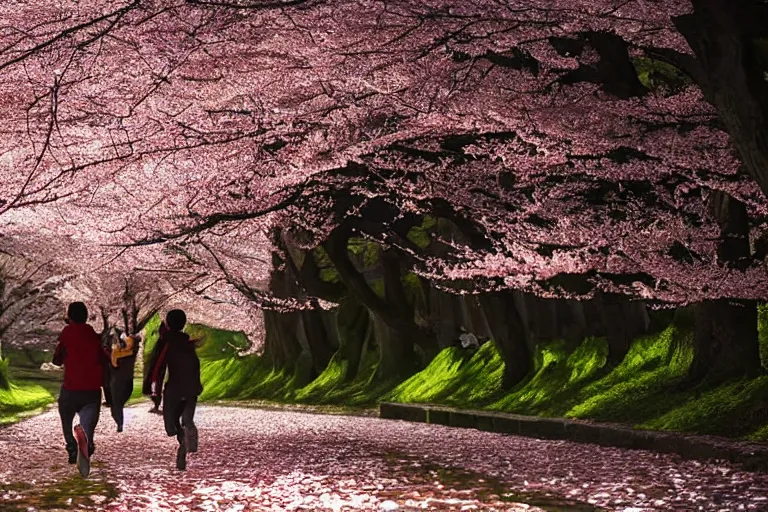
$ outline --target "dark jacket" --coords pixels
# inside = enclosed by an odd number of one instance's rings
[[[168,373],[168,381],[165,388],[166,392],[182,397],[199,395],[202,391],[202,386],[200,378],[200,362],[195,350],[195,345],[186,333],[175,331],[169,331],[164,337],[166,342],[152,371],[151,381],[160,386],[159,373],[166,366]]]
[[[62,331],[59,337],[59,342],[55,350],[53,361],[54,365],[64,365],[64,372],[63,387],[70,391],[100,391],[102,386],[103,366],[107,364],[106,357],[102,349],[100,337],[88,323],[69,323]]]

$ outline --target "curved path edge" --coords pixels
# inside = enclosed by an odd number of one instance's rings
[[[543,439],[567,440],[580,443],[589,443],[604,446],[677,454],[686,459],[706,461],[711,460],[724,460],[741,465],[745,470],[768,472],[768,444],[754,443],[715,436],[693,435],[676,432],[641,430],[619,425],[558,418],[547,418],[488,411],[463,409],[427,404],[381,402],[380,407],[380,418],[435,424]]]

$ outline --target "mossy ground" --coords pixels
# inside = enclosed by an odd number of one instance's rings
[[[34,367],[35,362],[27,359],[26,354],[6,348],[3,352],[4,359],[0,360],[0,425],[10,424],[20,420],[27,415],[43,409],[55,400],[55,395],[51,392],[59,386],[49,376],[39,371],[39,363],[37,368]],[[45,355],[36,350],[35,355],[44,358],[39,362],[43,362]]]
[[[607,344],[603,338],[589,338],[572,350],[564,342],[556,341],[538,347],[534,356],[534,370],[528,379],[508,392],[501,389],[503,362],[493,343],[487,343],[474,352],[454,347],[443,350],[426,368],[405,380],[381,382],[374,378],[377,361],[375,352],[368,352],[361,372],[352,381],[345,381],[346,362],[335,356],[325,371],[309,385],[298,385],[291,374],[273,370],[265,359],[256,355],[241,357],[237,354],[246,344],[243,336],[219,330],[206,330],[206,343],[199,351],[203,365],[203,400],[256,400],[286,403],[321,404],[351,407],[372,407],[382,400],[430,403],[552,417],[568,417],[629,424],[638,428],[681,431],[768,441],[768,376],[738,379],[716,384],[702,383],[694,388],[677,386],[686,374],[692,356],[688,343],[689,331],[671,326],[662,331],[636,339],[621,364],[611,368],[606,364]],[[768,354],[768,311],[762,308],[760,329],[763,352]],[[190,326],[190,332],[202,333],[203,326]]]

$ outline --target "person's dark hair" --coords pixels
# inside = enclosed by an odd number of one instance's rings
[[[172,331],[182,331],[186,323],[186,315],[183,310],[175,309],[168,312],[166,316],[166,323],[168,328]]]
[[[86,305],[82,302],[73,302],[69,304],[67,312],[67,318],[72,322],[81,324],[86,322],[88,317],[88,313]]]

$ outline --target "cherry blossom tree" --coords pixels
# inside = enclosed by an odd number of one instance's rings
[[[56,201],[36,208],[55,231],[64,218],[93,243],[114,252],[131,245],[137,258],[153,259],[151,246],[165,244],[186,268],[205,268],[210,279],[201,295],[230,306],[319,309],[318,294],[306,287],[309,259],[278,258],[297,279],[304,269],[304,285],[280,296],[265,297],[268,268],[275,245],[268,231],[278,225],[300,252],[324,246],[347,290],[403,339],[413,338],[430,350],[434,341],[404,308],[397,282],[407,267],[438,287],[464,293],[492,292],[491,318],[510,310],[510,289],[544,296],[586,299],[598,293],[640,298],[656,304],[688,304],[719,300],[716,318],[727,338],[744,339],[750,355],[757,338],[737,335],[738,311],[754,312],[753,301],[768,297],[763,254],[757,249],[766,211],[761,117],[763,84],[752,45],[759,36],[759,8],[722,16],[720,1],[485,2],[300,2],[135,1],[70,3],[1,6],[0,105],[7,122],[2,143],[3,209]],[[389,286],[379,298],[350,261],[349,242],[363,236],[385,246]],[[408,233],[430,215],[452,225],[427,248],[409,243]],[[515,334],[495,333],[509,360],[516,358]],[[715,51],[722,46],[721,55],[748,55],[728,65]],[[726,66],[734,66],[735,84],[724,84]],[[747,301],[732,311],[725,300]],[[394,352],[407,355],[411,341]]]

